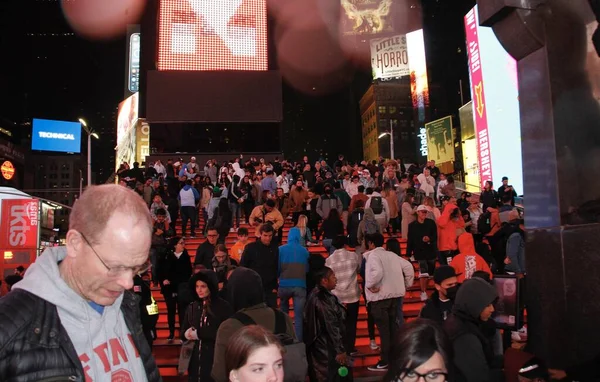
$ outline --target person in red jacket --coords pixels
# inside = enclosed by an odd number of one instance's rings
[[[466,279],[470,279],[475,271],[484,271],[490,275],[490,278],[494,278],[489,266],[483,258],[476,253],[473,236],[469,233],[463,233],[458,238],[459,255],[455,256],[450,264],[455,270],[458,275],[458,283],[463,283]]]
[[[457,238],[460,233],[464,232],[465,223],[460,212],[460,210],[454,201],[450,201],[446,206],[442,214],[437,221],[438,227],[438,238],[439,260],[441,264],[448,265],[449,259],[454,257],[457,253]]]

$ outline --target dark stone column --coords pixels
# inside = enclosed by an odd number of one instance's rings
[[[504,48],[518,61],[525,206],[525,220],[527,231],[526,257],[527,255],[530,350],[547,359],[552,366],[559,367],[593,357],[600,352],[600,170],[600,107],[593,94],[589,76],[600,76],[600,72],[588,74],[586,70],[587,46],[586,25],[595,19],[587,0],[478,0],[481,25],[492,26]]]

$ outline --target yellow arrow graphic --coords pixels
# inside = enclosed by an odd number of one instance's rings
[[[481,81],[475,86],[475,90],[477,105],[477,111],[479,115],[480,119],[481,118],[483,117],[484,107],[485,107],[483,101],[483,85]]]

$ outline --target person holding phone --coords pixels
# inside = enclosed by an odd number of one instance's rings
[[[188,381],[192,382],[203,381],[213,381],[211,373],[214,357],[215,343],[218,329],[221,324],[233,315],[233,310],[229,303],[219,297],[218,282],[215,272],[208,270],[201,270],[190,279],[189,286],[197,300],[189,305],[182,326],[182,340],[200,342],[195,344],[188,367]]]

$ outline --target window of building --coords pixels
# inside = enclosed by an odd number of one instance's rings
[[[409,134],[410,133],[402,131],[404,132],[401,132],[401,140],[405,141],[409,140]]]
[[[62,170],[65,171],[66,171],[70,170],[70,166],[67,164],[63,164],[62,166]]]
[[[389,109],[389,113],[391,114],[395,114],[397,112],[397,108],[394,106],[390,106]]]
[[[49,179],[57,179],[58,177],[59,176],[55,173],[51,173],[49,176]]]
[[[385,114],[387,111],[387,107],[385,106],[379,106],[379,108],[378,109],[380,114]]]

